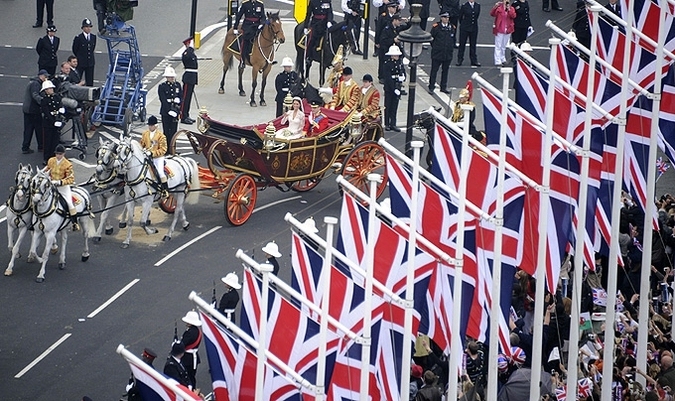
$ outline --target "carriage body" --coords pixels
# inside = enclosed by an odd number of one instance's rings
[[[280,117],[268,123],[248,126],[239,126],[216,121],[203,109],[198,118],[198,132],[180,131],[171,145],[175,152],[178,138],[186,136],[195,153],[202,153],[207,160],[208,170],[201,168],[200,175],[204,187],[211,187],[216,190],[215,197],[225,193],[226,216],[232,225],[242,225],[251,215],[255,201],[257,190],[272,187],[285,191],[290,189],[299,192],[311,190],[327,175],[333,172],[343,174],[354,184],[365,189],[367,185],[366,176],[373,171],[386,176],[384,150],[375,142],[383,133],[382,125],[377,124],[362,124],[356,112],[348,113],[330,110],[322,110],[329,120],[328,128],[316,136],[290,139],[265,135],[265,130],[271,123],[277,130],[281,128]],[[386,180],[382,180],[381,191],[386,185]]]

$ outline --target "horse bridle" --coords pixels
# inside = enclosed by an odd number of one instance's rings
[[[15,181],[16,185],[13,189],[7,202],[8,207],[17,217],[17,219],[31,208],[32,204],[32,198],[30,195],[30,181],[31,179],[30,172],[22,169],[18,171],[15,177]],[[22,189],[27,199],[26,205],[21,209],[17,209],[14,202],[16,193]],[[27,181],[28,185],[24,185]],[[18,226],[17,222],[14,223]]]
[[[118,150],[121,149],[123,150],[116,152],[116,159],[119,163],[119,167],[124,167],[125,170],[128,170],[127,165],[131,157],[136,158],[142,164],[142,168],[138,176],[132,180],[124,178],[127,185],[132,186],[136,185],[140,183],[146,179],[147,172],[150,165],[144,161],[139,159],[133,154],[132,149],[133,144],[124,142],[126,143],[120,144]]]
[[[45,175],[36,175],[31,185],[31,194],[40,194],[41,196],[39,201],[34,204],[33,212],[38,219],[41,219],[47,217],[55,212],[58,206],[58,199],[56,187],[53,186],[49,177]],[[37,210],[38,205],[40,205],[44,203],[45,196],[49,190],[51,190],[51,202],[47,210],[41,213]],[[44,191],[42,190],[44,185]]]
[[[96,187],[103,187],[117,178],[118,174],[117,170],[114,165],[116,157],[116,153],[119,145],[115,144],[110,150],[108,147],[107,143],[104,147],[99,147],[96,152],[97,161],[96,174]],[[98,178],[99,172],[99,165],[101,168],[101,172],[108,171],[109,175],[107,178],[101,179]],[[107,163],[102,158],[109,155]]]

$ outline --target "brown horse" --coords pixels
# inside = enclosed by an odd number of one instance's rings
[[[252,67],[252,89],[250,99],[250,107],[256,107],[257,105],[254,99],[258,73],[262,73],[262,82],[260,96],[260,106],[266,106],[264,95],[267,77],[274,63],[275,45],[278,43],[284,43],[285,39],[278,11],[275,13],[267,13],[267,18],[262,27],[255,37],[252,48],[252,53],[250,56],[250,61],[246,64]],[[241,60],[240,54],[232,51],[230,46],[235,40],[234,27],[228,30],[221,52],[223,61],[223,73],[219,88],[218,93],[223,94],[225,77],[228,69],[232,67],[234,58]],[[242,83],[242,77],[244,69],[240,68],[238,71],[238,87],[240,96],[246,96]]]

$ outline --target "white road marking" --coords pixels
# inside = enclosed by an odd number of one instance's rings
[[[257,212],[265,209],[269,207],[273,206],[286,202],[297,199],[302,198],[302,196],[301,195],[297,195],[289,198],[283,199],[278,200],[273,202],[254,209],[252,213],[253,214]]]
[[[28,365],[13,377],[20,378],[55,349],[68,338],[73,334],[71,333],[66,333],[39,356],[35,359]]]
[[[215,227],[190,241],[175,250],[154,264],[156,267],[160,266],[168,260],[189,246],[223,227],[221,226],[215,226]]]
[[[95,310],[86,317],[90,319],[94,317],[118,298],[139,281],[141,279],[134,279],[128,284],[114,295]]]

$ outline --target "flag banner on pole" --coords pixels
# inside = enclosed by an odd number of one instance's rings
[[[659,32],[662,28],[668,29],[665,36],[664,49],[675,53],[675,24],[673,18],[673,4],[666,2],[668,7],[666,15],[666,19],[662,21],[660,13],[661,9],[657,0],[631,0],[630,3],[626,0],[620,0],[621,8],[624,12],[624,20],[627,19],[625,12],[634,12],[633,27],[645,35],[657,44]],[[637,35],[635,35],[639,45],[654,53],[656,49],[653,45],[648,43]]]
[[[656,162],[657,174],[657,180],[671,167],[669,163],[665,161],[664,161],[662,157],[659,157]]]
[[[161,380],[148,373],[148,369],[155,369],[151,366],[147,365],[137,365],[130,360],[125,358],[129,364],[134,377],[136,381],[136,385],[143,400],[152,401],[198,401],[202,399],[189,389],[176,381],[166,376],[160,372],[156,372],[161,376]],[[194,395],[190,398],[184,398],[175,392],[177,388],[189,395]]]

